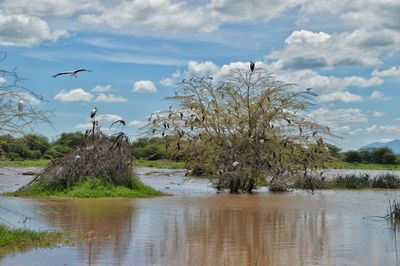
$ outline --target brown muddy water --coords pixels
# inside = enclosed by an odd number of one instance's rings
[[[288,193],[271,193],[263,189],[252,195],[242,195],[216,194],[205,180],[185,180],[182,172],[165,171],[154,173],[147,169],[140,169],[142,179],[160,190],[173,192],[176,196],[147,199],[42,199],[0,197],[0,218],[8,223],[37,230],[62,230],[89,233],[89,239],[69,245],[53,248],[37,249],[0,258],[0,265],[396,265],[400,234],[390,226],[386,220],[377,217],[385,214],[388,200],[394,198],[400,192],[379,190],[351,191],[317,191],[314,195],[306,191],[296,191]],[[23,221],[20,213],[31,218]],[[0,175],[1,181],[5,175]]]

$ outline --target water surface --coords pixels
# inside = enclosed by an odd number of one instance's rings
[[[381,190],[367,191],[317,191],[314,195],[306,191],[295,191],[291,193],[270,193],[263,190],[253,195],[242,195],[216,194],[205,180],[186,180],[181,172],[150,173],[146,170],[142,170],[142,179],[162,190],[175,192],[176,196],[147,199],[58,199],[0,198],[0,204],[9,210],[0,209],[0,217],[17,226],[26,226],[38,230],[63,230],[90,233],[89,239],[68,246],[33,250],[20,254],[10,255],[0,259],[0,265],[396,265],[396,241],[399,236],[384,219],[373,217],[385,214],[388,199],[393,198],[398,192]],[[19,212],[31,218],[23,221]]]

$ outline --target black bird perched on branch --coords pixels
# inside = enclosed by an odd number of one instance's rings
[[[125,128],[126,124],[125,120],[121,119],[117,119],[119,120],[115,120],[110,126],[110,129],[114,124],[118,123],[122,124]]]
[[[250,68],[251,72],[253,72],[255,68],[255,64],[252,60],[250,63]]]
[[[80,69],[76,69],[76,70],[60,72],[52,76],[54,78],[58,77],[56,76],[66,75],[70,75],[72,78],[72,76],[76,78],[77,78],[77,73],[86,71],[88,72],[92,72],[91,70],[82,68]]]
[[[92,120],[95,116],[97,111],[97,107],[94,107],[91,112],[90,117]]]

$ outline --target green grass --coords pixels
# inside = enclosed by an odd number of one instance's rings
[[[124,186],[116,186],[105,180],[98,178],[87,178],[76,184],[69,189],[62,189],[58,188],[50,189],[45,188],[40,182],[36,182],[19,192],[10,193],[6,193],[3,195],[10,196],[35,197],[52,196],[57,197],[80,198],[112,198],[117,197],[124,198],[151,197],[167,195],[158,191],[143,183],[137,178],[133,179],[133,185],[132,189]]]
[[[41,159],[39,160],[17,160],[13,161],[9,160],[0,160],[0,168],[3,167],[45,167],[49,164],[50,160]]]
[[[330,169],[349,169],[368,170],[400,170],[400,165],[393,165],[377,164],[357,163],[337,162],[328,162],[330,163],[326,163],[325,168]]]
[[[0,223],[0,257],[12,253],[25,251],[32,248],[44,247],[48,247],[53,246],[59,244],[68,244],[71,240],[71,236],[65,233],[61,232],[34,231],[26,229],[12,229]]]
[[[153,168],[172,169],[184,169],[185,167],[185,163],[182,161],[176,161],[161,159],[163,160],[156,160],[152,161],[148,160],[136,160],[135,163],[137,167],[148,167]]]

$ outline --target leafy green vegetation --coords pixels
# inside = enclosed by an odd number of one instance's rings
[[[351,174],[342,176],[329,180],[322,177],[320,178],[301,178],[295,181],[293,185],[294,188],[309,189],[374,189],[400,189],[400,177],[390,174],[382,174],[372,178],[367,175],[358,175]]]
[[[70,236],[65,233],[59,232],[35,231],[24,229],[12,229],[0,223],[0,257],[10,253],[19,252],[27,250],[31,248],[42,247],[47,247],[52,246],[58,244],[67,244],[70,240]]]
[[[83,178],[82,180],[75,184],[70,188],[54,187],[50,189],[39,182],[32,183],[31,185],[18,192],[10,193],[6,193],[7,196],[32,196],[36,197],[47,196],[81,198],[92,198],[123,197],[127,198],[144,197],[152,197],[166,195],[144,184],[137,178],[132,179],[132,188],[119,185],[114,185],[109,181],[99,178]]]

